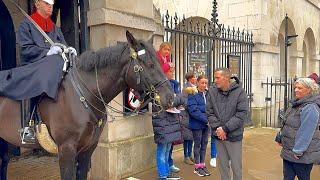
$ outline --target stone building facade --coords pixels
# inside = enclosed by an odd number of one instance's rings
[[[229,26],[252,31],[255,45],[253,49],[253,70],[252,74],[253,94],[253,100],[252,104],[253,116],[252,118],[257,125],[264,125],[266,88],[261,85],[266,81],[266,77],[272,77],[278,79],[283,78],[285,73],[284,59],[285,16],[288,15],[288,35],[299,35],[291,40],[292,43],[288,50],[288,77],[300,77],[307,76],[313,72],[320,73],[320,33],[319,29],[320,17],[320,0],[271,0],[267,1],[263,0],[217,0],[218,6],[218,15],[219,23]],[[186,14],[186,17],[195,17],[199,16],[210,20],[211,16],[211,10],[206,7],[212,7],[212,1],[208,0],[188,0],[184,1],[180,0],[170,1],[154,0],[155,5],[159,8],[162,13],[165,13],[167,8],[169,13],[178,12],[178,15]]]
[[[91,179],[103,179],[114,180],[123,178],[150,168],[155,165],[155,146],[153,136],[152,124],[150,115],[129,116],[125,116],[117,114],[113,114],[115,117],[114,121],[107,123],[101,136],[100,141],[92,157],[91,169],[89,175]],[[89,8],[87,14],[87,21],[90,32],[89,45],[91,50],[96,50],[113,45],[117,43],[126,41],[125,31],[128,30],[138,39],[147,39],[154,35],[154,46],[158,47],[163,40],[164,29],[161,24],[160,12],[157,11],[153,4],[152,0],[83,0],[89,2]],[[14,31],[18,32],[19,23],[25,18],[17,8],[7,0],[3,0],[11,15],[14,26]],[[125,101],[122,92],[109,104],[119,110],[124,108],[116,103]],[[19,5],[26,11],[30,10],[30,5],[32,1],[19,0]],[[60,19],[57,19],[57,25],[60,26]],[[17,57],[19,60],[19,52],[17,52]],[[109,120],[113,119],[110,115]]]

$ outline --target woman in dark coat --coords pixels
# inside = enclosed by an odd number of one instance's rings
[[[179,177],[177,177],[173,176],[170,172],[169,159],[169,154],[172,147],[172,143],[181,139],[181,128],[179,122],[179,114],[177,113],[170,113],[166,111],[163,111],[158,114],[154,115],[152,118],[152,122],[154,134],[154,140],[157,145],[156,156],[157,163],[157,167],[159,179],[163,179],[164,180],[168,178],[174,178],[179,179]],[[154,111],[157,112],[157,108],[153,108]]]
[[[318,164],[320,161],[320,125],[319,121],[320,117],[320,98],[318,85],[312,80],[308,78],[299,78],[295,83],[295,99],[291,100],[291,105],[286,112],[281,131],[281,135],[279,143],[282,147],[281,154],[283,161],[283,170],[284,180],[293,180],[297,175],[298,179],[309,180],[311,171],[314,163]]]

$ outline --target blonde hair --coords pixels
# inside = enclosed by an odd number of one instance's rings
[[[319,94],[319,88],[318,84],[313,81],[312,79],[308,78],[298,78],[294,84],[295,86],[298,83],[307,88],[310,89],[310,93],[313,95]]]
[[[171,51],[172,49],[172,45],[168,42],[164,42],[160,44],[159,48],[162,49],[165,47],[169,47]]]

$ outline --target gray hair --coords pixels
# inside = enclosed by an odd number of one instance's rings
[[[310,93],[313,95],[319,94],[319,85],[312,80],[313,79],[307,78],[298,78],[298,80],[296,80],[295,84],[297,84],[298,83],[311,90]]]
[[[227,68],[222,67],[220,68],[215,69],[214,73],[215,72],[221,71],[223,76],[228,77],[226,78],[231,78],[231,74],[232,75],[230,70]]]

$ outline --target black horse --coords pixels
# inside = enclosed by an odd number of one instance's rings
[[[156,100],[162,108],[166,109],[172,105],[174,95],[169,83],[163,74],[154,49],[151,44],[143,41],[138,41],[127,31],[126,35],[128,43],[118,45],[100,50],[95,52],[91,51],[83,53],[60,85],[57,101],[47,98],[43,98],[39,105],[39,111],[41,116],[58,148],[58,154],[61,177],[62,180],[81,179],[86,179],[89,168],[89,164],[92,154],[96,147],[100,136],[106,121],[105,107],[113,98],[128,87],[135,89],[144,97],[149,97]],[[18,131],[20,128],[20,107],[18,102],[4,97],[0,97],[0,137],[9,142],[18,146],[35,148],[35,145],[22,145]],[[4,174],[7,167],[7,158],[3,158],[1,166],[2,174]],[[0,147],[1,154],[7,155],[7,149]]]

